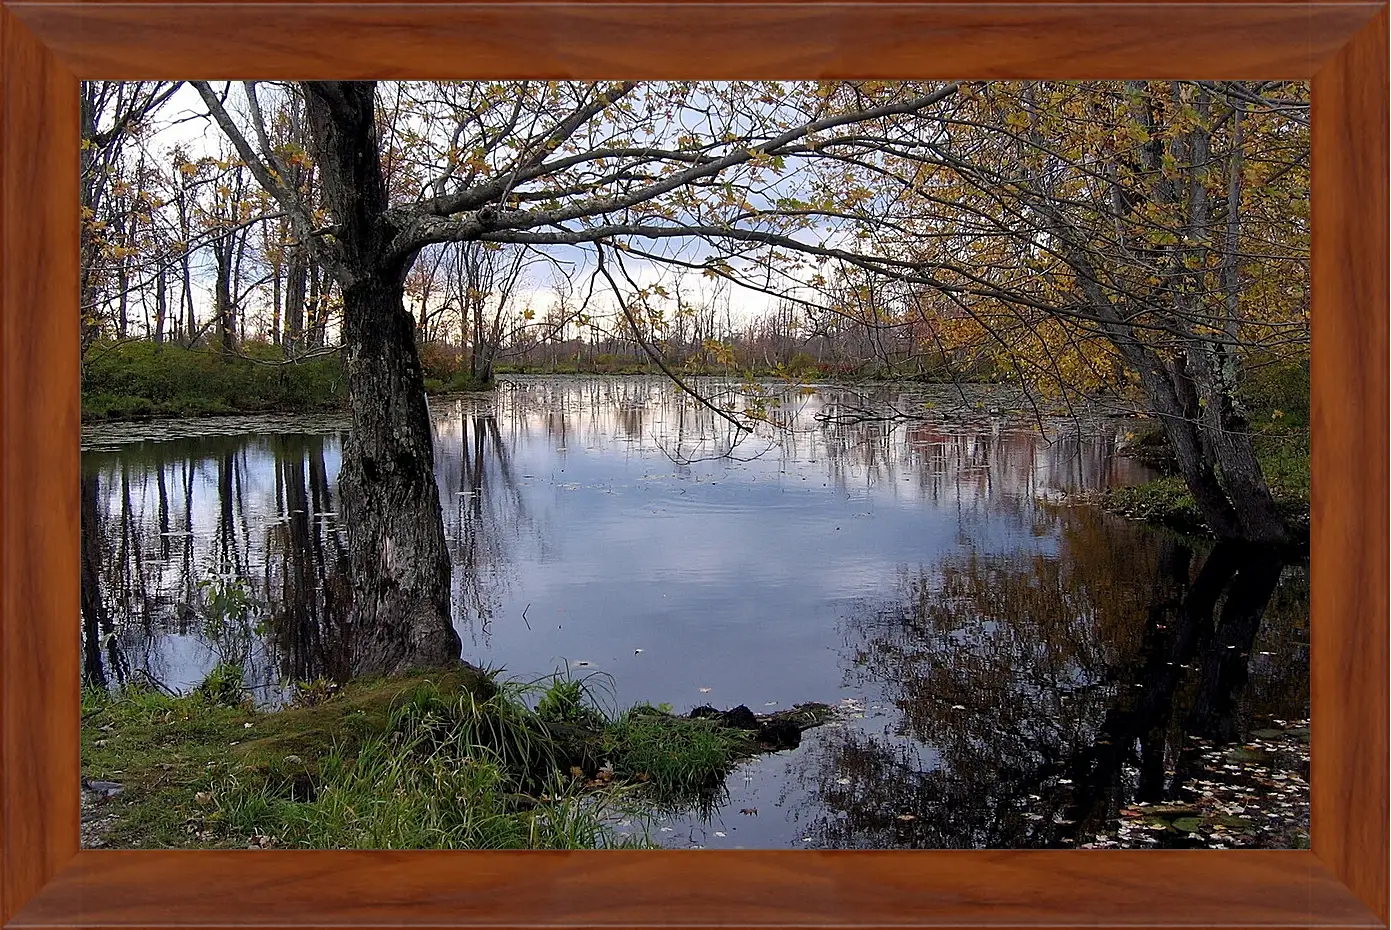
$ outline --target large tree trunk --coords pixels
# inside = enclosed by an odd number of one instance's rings
[[[432,434],[425,401],[423,375],[414,339],[414,320],[404,307],[404,280],[411,259],[390,259],[391,230],[385,220],[387,193],[378,155],[372,82],[326,82],[304,84],[315,162],[320,166],[324,197],[338,225],[334,234],[342,246],[343,340],[352,428],[344,447],[339,484],[349,547],[351,667],[354,674],[393,673],[417,666],[440,666],[458,661],[462,644],[452,624],[450,605],[450,566],[433,466]]]
[[[1246,422],[1238,412],[1230,391],[1199,343],[1190,343],[1189,351],[1165,361],[1120,316],[1096,283],[1097,277],[1086,258],[1074,251],[1068,260],[1078,272],[1083,293],[1103,324],[1102,331],[1139,375],[1146,398],[1167,431],[1179,470],[1207,526],[1220,539],[1282,546],[1290,541],[1290,530],[1279,513],[1256,458]]]

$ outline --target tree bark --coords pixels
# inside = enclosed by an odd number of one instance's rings
[[[233,354],[236,344],[236,314],[231,285],[233,254],[233,246],[230,238],[214,242],[213,249],[216,269],[215,280],[215,314],[220,335],[220,346],[223,354]]]
[[[167,267],[161,262],[156,274],[156,313],[153,340],[157,346],[164,342],[165,329],[168,310],[167,297]]]
[[[303,246],[296,244],[288,250],[285,297],[284,332],[282,343],[286,358],[297,356],[303,345],[305,313],[306,287],[309,269]]]
[[[450,567],[433,464],[433,443],[412,319],[404,304],[404,280],[411,258],[391,257],[392,230],[386,218],[387,188],[380,169],[372,82],[317,82],[304,84],[312,144],[326,202],[335,219],[342,265],[334,270],[343,293],[343,341],[352,429],[344,446],[339,485],[348,538],[351,603],[348,620],[353,674],[398,673],[412,667],[442,666],[459,661],[462,642],[452,624],[450,605]]]

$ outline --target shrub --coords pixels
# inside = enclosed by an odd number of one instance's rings
[[[1248,408],[1253,426],[1308,427],[1310,392],[1309,359],[1267,358],[1257,357],[1247,360],[1239,395]]]
[[[245,343],[241,356],[223,356],[219,351],[137,341],[94,345],[84,356],[82,378],[82,412],[85,419],[139,418],[153,416],[187,416],[221,413],[316,409],[341,405],[347,393],[341,361],[333,355],[286,363],[279,347],[257,342]]]
[[[439,341],[420,342],[418,349],[421,364],[427,379],[433,379],[441,383],[446,383],[461,371],[462,353],[458,347]]]

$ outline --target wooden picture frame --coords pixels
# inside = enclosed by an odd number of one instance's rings
[[[7,927],[637,926],[1267,926],[1374,927],[1388,922],[1388,314],[1388,16],[1385,2],[1058,3],[614,2],[169,2],[165,0],[3,0],[0,4],[0,569],[0,921]],[[80,78],[621,77],[1308,78],[1313,84],[1312,407],[1312,850],[1192,851],[459,853],[79,851],[78,758],[78,82]]]

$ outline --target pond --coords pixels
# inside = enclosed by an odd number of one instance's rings
[[[1228,744],[1308,716],[1308,565],[1286,565],[1264,553],[1206,544],[1124,520],[1077,501],[1086,492],[1145,480],[1151,472],[1117,451],[1134,424],[1100,410],[1040,416],[1027,398],[998,388],[906,385],[851,389],[761,384],[758,398],[714,381],[699,386],[717,405],[758,406],[771,422],[745,435],[661,378],[505,378],[493,394],[431,399],[440,494],[454,569],[453,605],[466,659],[528,681],[562,671],[588,678],[612,709],[643,701],[684,711],[702,703],[765,712],[812,700],[839,706],[838,720],[805,733],[801,746],[741,765],[712,810],[658,817],[652,838],[677,847],[1024,847],[1080,844],[1128,803],[1169,799],[1200,763],[1201,746]],[[86,676],[108,684],[145,674],[178,691],[196,686],[221,656],[245,661],[261,700],[277,701],[286,682],[334,672],[342,663],[334,572],[345,550],[335,491],[344,421],[330,417],[261,416],[94,426],[83,429],[83,609]],[[255,628],[210,630],[195,609],[211,584],[257,604]]]

